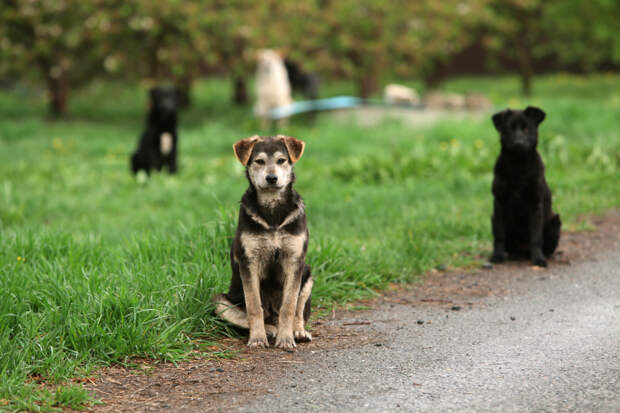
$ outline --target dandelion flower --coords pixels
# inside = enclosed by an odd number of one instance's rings
[[[63,143],[61,138],[57,137],[56,136],[53,140],[52,144],[53,148],[57,151],[59,151],[63,149]]]

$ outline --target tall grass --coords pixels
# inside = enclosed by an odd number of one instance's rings
[[[0,408],[50,409],[55,406],[78,406],[89,402],[88,394],[66,380],[104,364],[127,361],[135,355],[171,361],[185,356],[198,339],[210,340],[226,332],[226,326],[212,316],[209,297],[226,289],[230,274],[228,251],[236,223],[238,202],[247,183],[231,152],[231,143],[259,131],[250,109],[229,106],[229,89],[219,79],[200,83],[194,93],[195,107],[181,116],[180,172],[177,176],[155,175],[143,185],[130,176],[127,162],[143,123],[144,91],[140,87],[99,82],[72,99],[70,120],[52,123],[45,121],[42,96],[25,88],[14,94],[0,94],[0,258]],[[390,119],[372,128],[338,121],[325,114],[314,121],[293,120],[284,132],[307,141],[307,151],[297,167],[298,189],[306,200],[311,237],[308,258],[316,278],[313,303],[324,307],[364,297],[392,282],[406,282],[437,265],[459,266],[478,265],[490,251],[490,228],[492,167],[500,146],[489,117],[452,120],[416,127]],[[586,78],[557,75],[539,79],[532,100],[519,97],[517,79],[460,79],[445,84],[446,90],[486,92],[500,108],[539,104],[549,116],[540,129],[540,146],[557,210],[562,214],[566,230],[581,227],[580,215],[620,207],[620,131],[620,76],[605,75]],[[56,392],[38,388],[35,377],[59,384]],[[326,95],[346,92],[348,85],[335,85],[322,92]]]

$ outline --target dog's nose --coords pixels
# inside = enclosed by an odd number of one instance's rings
[[[269,184],[274,184],[276,183],[278,178],[277,177],[276,175],[270,174],[271,175],[267,175],[266,179]]]

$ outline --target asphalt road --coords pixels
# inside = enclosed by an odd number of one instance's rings
[[[335,321],[345,326],[360,320],[369,324],[349,327],[378,334],[379,341],[351,348],[300,353],[303,363],[291,365],[279,379],[270,385],[270,393],[256,398],[238,412],[292,412],[297,411],[354,412],[420,411],[425,412],[479,412],[490,411],[513,412],[556,412],[567,411],[620,412],[620,250],[616,249],[599,256],[596,260],[568,266],[555,266],[512,284],[509,293],[482,299],[470,308],[466,306],[457,311],[448,308],[384,303],[375,310],[356,315],[356,319]]]

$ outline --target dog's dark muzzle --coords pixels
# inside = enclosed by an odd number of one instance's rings
[[[531,145],[530,141],[527,139],[516,139],[510,143],[512,144],[510,145],[513,150],[520,151],[526,151],[530,149]]]
[[[176,101],[173,99],[163,99],[158,102],[157,107],[161,115],[166,116],[170,116],[176,114],[176,113],[178,109]]]
[[[274,185],[276,184],[278,179],[276,175],[273,175],[271,174],[266,176],[266,180],[269,185]]]

